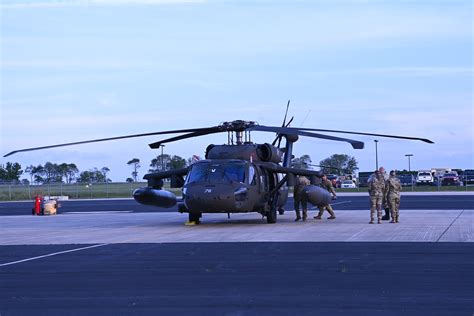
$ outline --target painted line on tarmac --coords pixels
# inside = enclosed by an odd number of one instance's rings
[[[441,239],[445,234],[452,226],[464,212],[464,210],[462,210],[458,215],[450,224],[443,232],[439,237],[436,242],[439,242]]]
[[[88,215],[103,214],[107,214],[126,213],[131,213],[134,211],[132,210],[128,211],[87,211],[79,212],[75,211],[69,212],[61,212],[61,214],[75,214]]]
[[[25,259],[17,261],[0,264],[0,267],[17,264],[20,263],[31,261],[44,258],[62,254],[79,251],[89,249],[105,246],[110,244],[108,243],[104,243],[106,244],[101,244],[85,247],[78,248],[64,251],[58,252],[53,253],[35,257]]]
[[[330,203],[331,207],[332,205],[336,205],[345,204],[352,203],[352,201],[344,201],[342,202]],[[316,207],[312,207],[314,208],[310,208],[309,210],[317,210],[320,208]]]
[[[345,201],[341,202],[329,203],[332,205],[336,205],[345,204],[352,203],[352,201]]]

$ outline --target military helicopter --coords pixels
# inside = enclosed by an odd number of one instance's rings
[[[98,139],[16,150],[8,153],[4,157],[21,152],[89,143],[155,135],[178,134],[182,135],[165,139],[149,144],[150,148],[156,149],[165,143],[227,131],[227,144],[217,145],[212,144],[207,147],[204,160],[200,160],[185,168],[147,174],[143,177],[148,181],[147,187],[136,189],[133,193],[134,200],[142,204],[168,208],[178,204],[178,212],[189,213],[189,223],[199,223],[203,213],[237,213],[256,212],[265,217],[268,223],[276,223],[278,213],[281,214],[288,197],[289,187],[295,186],[296,176],[307,176],[312,183],[304,191],[308,201],[317,206],[329,204],[332,196],[324,189],[316,185],[323,173],[316,171],[291,167],[293,146],[300,136],[347,142],[355,149],[363,149],[364,143],[360,141],[317,133],[322,132],[340,133],[414,140],[433,143],[427,139],[413,137],[368,133],[321,129],[288,127],[292,120],[286,123],[287,111],[282,126],[264,126],[252,121],[237,120],[210,127],[173,130]],[[255,131],[277,133],[273,143],[256,144],[251,141],[251,134]],[[170,188],[182,188],[182,199],[178,199],[176,195],[163,189],[163,179],[170,179]],[[284,138],[285,147],[279,146]]]

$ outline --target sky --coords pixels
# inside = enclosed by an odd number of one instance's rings
[[[176,129],[213,126],[237,119],[255,121],[262,125],[278,126],[282,123],[287,101],[291,99],[289,115],[294,116],[293,127],[323,128],[421,137],[431,139],[435,144],[355,135],[333,134],[366,142],[364,150],[355,150],[347,143],[301,137],[295,145],[294,154],[298,157],[307,153],[315,164],[334,154],[346,154],[356,158],[360,171],[375,170],[375,142],[377,138],[378,165],[388,169],[408,169],[407,154],[412,154],[410,161],[411,170],[442,168],[474,169],[473,40],[473,1],[313,1],[119,0],[0,0],[1,41],[0,140],[0,155],[19,149],[67,142]],[[142,166],[138,171],[140,179],[148,171],[150,161],[162,152],[147,147],[161,137],[151,137],[82,145],[22,153],[0,159],[0,163],[17,162],[24,167],[47,163],[75,163],[81,171],[105,167],[110,169],[109,177],[114,181],[125,181],[133,170],[126,162],[139,157]],[[195,154],[203,157],[208,144],[224,144],[228,135],[222,133],[166,144],[164,153],[188,158]],[[274,133],[253,132],[252,139],[257,142],[273,142]]]

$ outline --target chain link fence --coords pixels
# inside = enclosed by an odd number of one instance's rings
[[[45,196],[66,196],[70,199],[104,198],[124,198],[131,197],[134,190],[140,187],[147,187],[147,182],[134,182],[132,183],[96,183],[92,184],[74,183],[70,184],[58,183],[53,183],[38,185],[8,184],[0,184],[0,201],[8,201],[31,200],[38,194]]]

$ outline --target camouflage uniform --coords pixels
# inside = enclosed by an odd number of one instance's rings
[[[377,213],[378,223],[381,224],[382,214],[382,209],[381,211],[383,198],[385,191],[385,183],[383,175],[376,171],[376,175],[373,179],[369,184],[369,192],[371,204],[370,222],[368,223],[373,224],[374,222],[375,211],[377,208]]]
[[[306,177],[302,176],[298,176],[296,185],[294,187],[294,206],[296,214],[296,218],[295,221],[297,221],[301,219],[299,208],[300,203],[302,204],[303,210],[303,221],[305,221],[307,217],[307,208],[306,204],[302,199],[302,194],[305,186],[310,185],[310,182]]]
[[[391,215],[392,219],[390,223],[398,223],[399,211],[401,186],[400,181],[396,176],[391,174],[389,179],[386,181],[385,196],[388,202],[390,207]]]
[[[334,219],[336,218],[333,210],[331,204],[326,204],[328,205],[321,206],[319,207],[319,211],[318,215],[313,218],[317,219],[321,219],[325,209],[329,212],[331,216],[327,218],[330,219]],[[336,196],[336,193],[334,189],[331,181],[326,178],[327,179],[322,179],[322,183],[319,185],[322,187],[332,194],[333,198],[337,197]]]
[[[382,218],[382,220],[389,220],[390,218],[390,208],[389,203],[384,193],[384,196],[382,200],[382,208],[384,209],[385,213],[385,214]],[[382,167],[378,169],[380,173],[383,177],[385,182],[389,179],[389,175],[386,173],[384,168]]]

